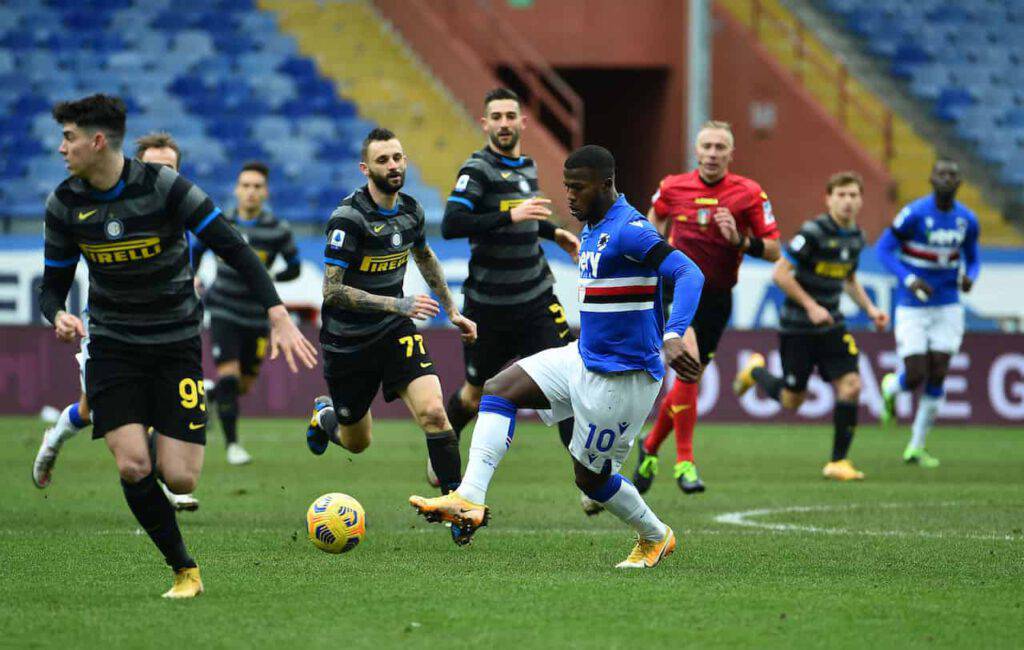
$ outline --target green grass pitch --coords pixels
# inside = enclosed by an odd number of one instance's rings
[[[626,572],[612,568],[631,548],[631,532],[606,513],[590,520],[581,513],[568,459],[553,429],[522,423],[488,495],[494,518],[467,549],[453,546],[444,528],[419,520],[405,502],[410,493],[425,493],[423,436],[408,422],[377,422],[372,448],[357,457],[333,447],[321,458],[307,453],[299,420],[242,420],[242,437],[256,461],[242,469],[226,466],[219,431],[212,431],[196,512],[178,515],[187,541],[202,570],[207,593],[193,602],[167,602],[158,597],[170,583],[170,573],[128,512],[106,447],[83,434],[66,445],[48,490],[36,490],[29,473],[42,425],[33,418],[0,419],[0,647],[320,648],[457,647],[489,648],[876,647],[1021,647],[1024,629],[1024,430],[946,427],[933,432],[931,450],[944,464],[932,472],[900,463],[905,436],[865,425],[858,433],[851,456],[869,477],[861,484],[830,484],[819,477],[831,440],[828,426],[699,426],[697,456],[709,492],[685,497],[670,479],[671,440],[662,452],[662,474],[648,495],[650,504],[679,534],[682,546],[655,570]],[[318,552],[306,538],[303,513],[315,497],[330,490],[351,493],[367,510],[368,534],[362,546],[341,557]]]

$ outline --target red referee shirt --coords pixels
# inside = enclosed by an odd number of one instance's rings
[[[729,173],[718,182],[710,185],[703,181],[696,170],[688,173],[668,176],[662,180],[657,191],[652,198],[653,208],[659,219],[670,219],[669,243],[683,252],[697,264],[705,276],[705,287],[717,291],[729,291],[736,283],[743,255],[723,237],[714,221],[715,210],[720,206],[728,208],[736,220],[739,232],[765,239],[778,239],[780,234],[767,196],[758,183],[741,175]]]

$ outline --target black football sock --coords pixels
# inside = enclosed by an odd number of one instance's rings
[[[457,389],[450,397],[447,404],[447,416],[454,432],[457,438],[461,438],[461,433],[464,428],[477,414],[466,407],[461,400],[461,389]]]
[[[434,472],[438,478],[442,494],[446,494],[457,488],[461,482],[461,459],[458,438],[453,430],[438,432],[425,432],[428,453]]]
[[[569,448],[572,438],[574,427],[574,418],[569,418],[558,423],[559,436],[563,446],[567,449]]]
[[[239,408],[238,404],[240,384],[239,378],[231,375],[226,375],[218,380],[216,388],[217,399],[216,406],[222,429],[227,444],[237,443],[237,423]]]
[[[751,374],[757,384],[768,396],[777,401],[780,400],[781,391],[784,386],[782,378],[771,374],[764,366],[754,368]]]
[[[195,567],[196,564],[187,551],[177,524],[173,508],[157,483],[154,474],[151,473],[137,483],[131,484],[122,480],[122,487],[129,507],[137,520],[163,555],[167,564],[176,570],[188,567]]]
[[[851,445],[857,423],[858,411],[857,402],[837,401],[835,406],[833,419],[834,423],[834,441],[832,455],[832,462],[846,458]]]

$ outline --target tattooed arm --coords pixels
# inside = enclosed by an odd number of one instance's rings
[[[421,247],[413,247],[412,252],[418,268],[430,288],[439,298],[452,324],[461,330],[463,340],[469,343],[475,342],[477,335],[477,328],[474,322],[462,316],[452,297],[446,282],[440,262],[429,246],[425,244]]]
[[[427,296],[409,296],[398,298],[373,294],[343,284],[345,269],[339,265],[327,264],[325,273],[323,287],[324,304],[354,311],[379,311],[399,314],[422,320],[437,315],[438,311],[438,304]]]

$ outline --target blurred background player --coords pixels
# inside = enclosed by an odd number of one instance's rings
[[[316,364],[316,350],[297,330],[256,255],[227,223],[205,192],[169,168],[125,158],[121,152],[126,120],[125,104],[120,98],[99,94],[55,105],[52,115],[63,131],[60,151],[70,174],[46,200],[44,270],[39,299],[41,314],[54,325],[57,338],[68,343],[86,335],[82,320],[66,311],[66,298],[83,252],[89,268],[89,335],[86,388],[93,414],[93,439],[104,439],[115,460],[128,507],[173,571],[173,585],[164,598],[192,598],[204,592],[199,570],[186,548],[171,504],[156,483],[158,473],[174,492],[190,493],[197,484],[203,463],[207,414],[202,380],[200,331],[202,307],[194,288],[186,229],[199,237],[247,277],[273,322],[272,359],[282,349],[293,372],[297,372],[296,358],[310,368]],[[160,432],[150,438],[149,427]]]
[[[773,280],[787,294],[780,316],[780,346],[783,377],[774,376],[766,369],[764,355],[753,353],[733,383],[736,394],[741,395],[756,384],[788,410],[797,410],[806,397],[808,379],[816,366],[824,379],[833,383],[836,399],[833,417],[834,437],[831,460],[823,469],[824,477],[837,480],[859,480],[865,477],[847,458],[856,427],[861,383],[858,367],[858,350],[852,334],[848,333],[839,306],[843,291],[866,313],[879,331],[888,325],[889,317],[875,306],[856,277],[860,253],[867,241],[855,221],[863,204],[863,180],[856,172],[840,172],[829,178],[826,188],[826,213],[804,223],[774,267]]]
[[[934,193],[914,201],[899,212],[891,227],[884,232],[877,245],[879,258],[884,266],[898,278],[898,293],[894,327],[897,351],[904,365],[900,374],[890,373],[884,377],[881,386],[883,399],[882,422],[889,423],[895,418],[895,399],[901,391],[912,392],[924,385],[912,427],[912,435],[903,455],[904,462],[928,468],[938,467],[939,461],[925,451],[926,437],[933,426],[944,395],[943,386],[952,356],[958,352],[964,334],[964,312],[959,293],[970,291],[979,274],[980,262],[978,248],[979,224],[973,212],[954,199],[961,182],[958,163],[941,157],[934,164],[930,178]]]
[[[212,352],[217,368],[217,383],[208,396],[214,403],[225,439],[227,462],[232,465],[242,465],[251,462],[251,456],[238,440],[239,397],[248,393],[255,382],[267,350],[269,327],[265,311],[249,290],[245,279],[218,257],[216,278],[204,296],[206,306],[211,315]],[[224,216],[240,233],[268,270],[280,256],[288,266],[273,276],[275,282],[291,281],[299,276],[301,267],[298,251],[288,222],[278,219],[265,205],[269,195],[269,169],[263,162],[254,161],[243,164],[234,190],[237,206]],[[206,249],[201,242],[194,246],[193,266],[198,269]]]
[[[54,465],[63,443],[91,424],[91,415],[85,390],[85,370],[89,344],[87,311],[83,311],[82,321],[85,334],[81,342],[81,350],[76,355],[80,370],[81,393],[78,402],[68,405],[62,412],[57,422],[44,433],[44,438],[33,465],[33,479],[37,487],[44,488],[49,485]],[[144,162],[165,165],[176,171],[180,169],[181,155],[179,146],[170,134],[156,131],[136,139],[136,158]],[[173,494],[162,480],[158,482],[171,504],[177,511],[196,511],[199,507],[199,501],[191,494]]]
[[[615,160],[605,148],[589,144],[573,152],[564,163],[564,182],[572,215],[585,223],[579,266],[581,325],[579,343],[548,349],[517,361],[485,384],[465,477],[455,492],[436,498],[410,497],[410,504],[430,521],[449,521],[462,530],[466,540],[490,518],[485,495],[496,468],[513,440],[516,413],[519,408],[536,408],[547,425],[574,417],[574,431],[569,447],[577,487],[636,532],[637,544],[617,568],[652,568],[676,548],[675,534],[654,513],[633,485],[618,473],[658,395],[665,368],[659,354],[662,339],[666,357],[683,381],[695,381],[701,371],[695,336],[687,329],[697,306],[704,278],[696,264],[664,242],[652,225],[615,190]],[[661,279],[674,279],[676,299],[667,325],[663,319],[660,290]]]
[[[734,138],[729,123],[710,120],[698,133],[695,145],[698,168],[688,173],[669,176],[662,180],[654,196],[648,218],[667,233],[669,243],[683,252],[699,266],[705,277],[704,289],[692,324],[704,368],[712,359],[732,312],[732,288],[737,283],[738,270],[744,254],[770,261],[778,260],[780,254],[779,233],[769,198],[757,182],[728,171],[734,152]],[[638,447],[638,464],[632,480],[642,494],[649,489],[658,471],[657,451],[671,429],[675,431],[677,454],[673,475],[682,491],[687,494],[703,492],[705,488],[694,462],[693,439],[697,416],[698,384],[677,381],[662,400],[654,426]]]
[[[461,480],[461,461],[457,438],[446,415],[440,382],[423,338],[411,319],[423,320],[439,314],[439,302],[426,295],[403,296],[403,282],[410,253],[429,287],[438,297],[453,325],[460,329],[464,341],[471,343],[476,337],[476,324],[458,312],[446,283],[441,265],[425,239],[425,214],[417,200],[401,192],[408,163],[399,139],[388,129],[374,128],[363,141],[360,169],[369,182],[345,198],[331,216],[326,232],[323,322],[320,336],[325,355],[324,372],[330,395],[315,399],[313,417],[306,434],[308,447],[316,455],[325,453],[329,440],[353,453],[361,453],[372,443],[371,403],[381,386],[386,401],[401,398],[425,435],[428,455],[444,492],[454,488]]]
[[[441,229],[444,239],[469,238],[471,249],[468,276],[463,286],[465,314],[479,325],[479,338],[474,344],[464,346],[466,381],[447,401],[447,413],[457,436],[477,413],[485,382],[515,358],[528,356],[544,349],[566,345],[572,338],[564,309],[553,292],[554,280],[538,238],[553,240],[575,260],[580,246],[576,235],[548,221],[550,200],[539,197],[537,167],[532,159],[521,154],[521,135],[527,124],[517,94],[500,87],[486,94],[480,125],[487,138],[487,146],[473,153],[463,164],[445,210]],[[564,445],[572,436],[571,418],[558,426]]]

